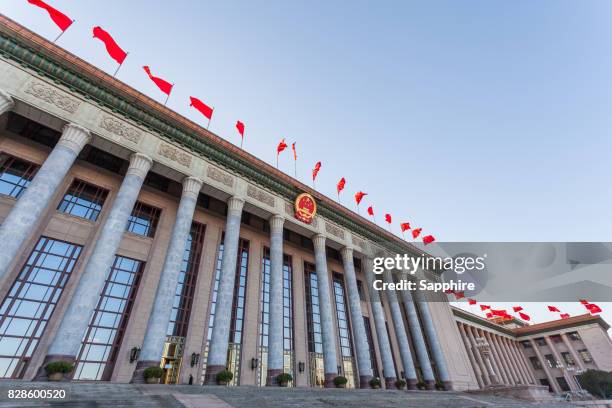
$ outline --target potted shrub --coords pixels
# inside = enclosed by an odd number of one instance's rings
[[[337,389],[338,388],[346,388],[346,385],[348,381],[346,377],[342,376],[336,376],[333,381]]]
[[[379,378],[375,377],[376,378],[372,378],[369,383],[371,387],[371,388],[375,389],[379,389],[381,386],[381,382]]]
[[[440,391],[444,391],[445,388],[444,387],[443,383],[439,381],[437,381],[435,385],[436,390]]]
[[[154,384],[159,383],[159,379],[162,377],[163,373],[163,369],[158,366],[150,366],[152,367],[148,367],[144,370],[143,375],[147,384]]]
[[[278,383],[281,387],[287,387],[289,382],[292,381],[292,377],[291,374],[287,373],[280,373],[276,378],[276,379]]]
[[[47,373],[49,381],[61,381],[66,373],[68,373],[72,371],[74,367],[72,364],[66,361],[54,361],[56,362],[51,362],[46,365],[45,369]]]
[[[406,387],[407,383],[406,381],[402,379],[397,379],[395,383],[396,388],[402,390],[400,389],[404,389]]]
[[[425,390],[426,386],[426,384],[422,381],[418,381],[416,385],[419,390]]]
[[[216,375],[217,384],[220,385],[227,385],[233,378],[233,374],[231,371],[227,370],[223,370]]]

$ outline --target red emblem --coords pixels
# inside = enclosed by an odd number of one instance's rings
[[[296,198],[295,203],[295,217],[299,220],[305,223],[310,224],[313,220],[316,214],[317,208],[316,203],[314,199],[310,194],[306,193],[302,193]]]

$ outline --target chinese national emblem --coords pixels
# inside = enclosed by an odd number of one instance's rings
[[[295,203],[295,217],[299,220],[305,223],[310,224],[313,220],[316,214],[317,208],[316,203],[314,199],[310,194],[306,193],[302,193],[296,198]]]

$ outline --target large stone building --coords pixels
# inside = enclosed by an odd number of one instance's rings
[[[391,388],[396,378],[406,378],[411,387],[421,381],[425,386],[461,390],[485,387],[493,374],[482,373],[481,361],[466,341],[464,324],[472,324],[467,338],[486,336],[491,324],[481,319],[478,325],[450,307],[443,295],[401,293],[381,294],[371,289],[373,256],[403,253],[421,254],[418,249],[281,172],[8,19],[0,17],[0,378],[43,379],[45,363],[63,359],[76,363],[72,379],[120,382],[141,381],[144,367],[162,364],[165,383],[214,383],[215,374],[226,367],[235,374],[231,384],[263,385],[283,370],[293,375],[292,386],[328,387],[336,375],[346,376],[350,387],[365,386],[371,377],[379,377]],[[512,346],[502,362],[521,383],[535,383],[535,375],[528,365],[529,351]],[[295,199],[303,193],[311,194],[318,210],[315,219],[296,212]],[[594,347],[611,347],[606,335],[594,346],[584,343],[595,359]],[[501,327],[491,332],[504,338],[511,336]],[[433,281],[440,278],[427,270],[421,275]]]

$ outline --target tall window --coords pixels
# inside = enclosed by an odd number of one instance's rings
[[[560,365],[558,363],[552,354],[546,354],[544,357],[547,363],[550,368],[556,368]]]
[[[586,363],[592,363],[593,361],[593,359],[590,353],[587,349],[582,349],[577,351],[582,360]]]
[[[372,330],[369,317],[363,316],[364,323],[368,344],[370,352],[370,359],[374,377],[380,377],[376,360],[376,351],[373,340]]]
[[[333,278],[333,285],[336,309],[336,313],[341,356],[342,356],[344,376],[348,379],[347,388],[354,388],[356,385],[356,371],[353,356],[349,318],[347,308],[345,291],[343,277],[341,274],[334,273]]]
[[[91,319],[78,356],[76,369],[74,378],[81,380],[109,380],[113,367],[128,321],[144,266],[142,262],[133,259],[116,256],[107,278],[98,303]]]
[[[271,268],[269,248],[265,248],[262,264],[262,280],[260,301],[261,305],[260,334],[260,360],[257,383],[261,386],[265,386],[268,366],[268,347],[270,292],[270,272]],[[284,254],[283,259],[283,328],[284,372],[293,374],[293,311],[292,288],[292,264],[290,256]]]
[[[34,177],[38,169],[37,165],[19,159],[2,153],[0,156],[0,194],[12,197],[17,198],[23,193]]]
[[[43,334],[47,324],[52,315],[83,247],[66,242],[55,240],[45,237],[41,237],[20,272],[0,307],[0,378],[21,378],[25,368]]]
[[[531,364],[534,369],[542,369],[542,365],[539,359],[535,356],[530,356],[529,359]]]
[[[85,182],[80,180],[75,180],[71,185],[58,207],[59,212],[65,213],[90,220],[95,222],[97,219],[107,197],[108,191],[104,189]]]
[[[318,283],[315,267],[313,264],[305,262],[304,267],[305,291],[307,315],[308,345],[310,374],[310,386],[323,387],[325,379],[323,361],[323,350],[321,324],[321,319],[319,302]]]
[[[241,346],[245,306],[245,299],[248,267],[249,241],[240,238],[237,258],[236,273],[233,300],[228,353],[228,369],[234,373],[234,376],[229,385],[239,385],[240,359]],[[222,242],[219,247],[211,305],[207,336],[207,342],[204,354],[204,361],[206,361],[215,318],[216,306],[224,247]],[[204,364],[203,369],[205,374],[206,367]]]
[[[147,237],[153,237],[155,233],[161,211],[157,208],[145,204],[137,201],[129,218],[129,222],[126,230],[135,234]]]

